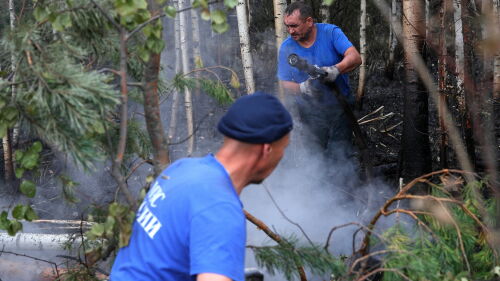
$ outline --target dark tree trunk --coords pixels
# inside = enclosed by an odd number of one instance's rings
[[[445,125],[443,112],[446,108],[448,103],[447,98],[447,93],[446,89],[447,81],[447,61],[446,26],[447,20],[449,16],[449,9],[448,9],[450,0],[443,0],[441,5],[440,16],[439,50],[439,54],[438,65],[439,72],[438,76],[440,97],[438,111],[439,109],[439,116],[440,140],[440,163],[441,169],[448,168],[448,142],[447,129]]]
[[[473,75],[472,66],[472,61],[474,49],[473,42],[473,36],[471,16],[469,12],[469,9],[471,5],[471,0],[462,0],[462,26],[464,46],[464,87],[465,107],[465,111],[463,115],[462,122],[467,152],[471,160],[473,167],[475,167],[477,163],[476,164],[475,144],[473,134],[473,124],[474,114],[476,114],[477,106],[476,99],[474,96],[476,92],[476,87]]]
[[[165,136],[160,114],[158,90],[158,78],[160,69],[161,53],[151,53],[148,62],[146,63],[144,75],[144,109],[147,129],[153,146],[154,168],[156,175],[160,174],[163,169],[170,163],[167,140]],[[162,11],[158,4],[153,0],[148,0],[148,7],[153,17],[154,16],[162,12]]]
[[[425,38],[425,9],[423,1],[413,0],[403,0],[403,29],[405,49],[405,60],[406,90],[404,94],[403,132],[402,136],[401,153],[401,174],[406,183],[407,182],[428,172],[432,169],[431,162],[430,146],[428,132],[428,94],[425,90],[415,67],[411,62],[413,56],[420,56]],[[416,192],[421,193],[426,191],[418,188]]]

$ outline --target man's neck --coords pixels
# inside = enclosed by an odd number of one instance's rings
[[[225,169],[229,176],[238,195],[239,195],[245,186],[249,184],[250,177],[252,173],[253,165],[257,159],[255,153],[248,153],[248,151],[243,150],[239,150],[233,147],[229,146],[224,146],[214,155],[217,160]]]
[[[316,24],[314,24],[312,29],[311,32],[306,40],[302,41],[298,41],[299,45],[300,45],[305,48],[308,48],[312,46],[315,42],[317,33],[317,29]]]

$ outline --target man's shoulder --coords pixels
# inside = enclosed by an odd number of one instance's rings
[[[281,48],[288,46],[292,46],[297,44],[296,41],[294,41],[291,37],[287,37],[281,44]]]
[[[330,32],[336,29],[341,29],[337,25],[328,23],[317,23],[316,26],[319,32]]]

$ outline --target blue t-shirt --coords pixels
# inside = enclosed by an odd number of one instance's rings
[[[244,257],[246,237],[246,223],[241,202],[225,169],[211,154],[203,158],[189,158],[176,161],[157,178],[137,212],[129,245],[120,249],[112,269],[111,281],[131,280],[135,281],[148,280],[170,280],[181,281],[195,280],[198,273],[217,273],[238,281],[244,281]]]
[[[334,65],[340,62],[343,58],[345,51],[353,45],[338,26],[332,24],[316,23],[317,30],[316,39],[312,46],[306,49],[290,37],[289,37],[281,44],[278,61],[278,79],[284,81],[290,81],[298,83],[304,82],[309,78],[306,72],[300,71],[296,68],[289,65],[287,59],[290,54],[294,53],[306,60],[309,64],[316,65],[320,67]],[[318,83],[317,87],[322,88],[323,95],[320,98],[320,103],[323,105],[337,104],[336,99],[327,86]],[[351,97],[348,78],[348,74],[342,74],[337,77],[335,82],[343,94],[349,98]]]

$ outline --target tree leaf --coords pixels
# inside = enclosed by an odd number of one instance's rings
[[[176,7],[170,6],[166,6],[165,8],[164,6],[164,11],[167,16],[171,18],[175,18],[177,11],[175,8]]]
[[[92,235],[94,235],[98,237],[103,235],[105,230],[104,224],[94,224],[91,229],[90,231]]]
[[[9,235],[14,236],[18,231],[22,230],[23,226],[20,222],[16,220],[13,220],[9,222],[11,223],[7,229]]]
[[[212,28],[215,32],[219,33],[223,33],[227,31],[229,29],[229,25],[225,22],[221,24],[212,24]]]
[[[327,5],[328,6],[332,5],[335,0],[323,0],[323,5]]]
[[[195,67],[198,68],[203,68],[204,66],[203,61],[201,57],[202,56],[196,56],[195,59]]]
[[[150,54],[148,50],[144,48],[140,48],[138,51],[138,54],[141,59],[146,62],[149,61]]]
[[[10,223],[10,220],[8,218],[8,213],[6,211],[2,211],[2,213],[0,215],[0,229],[5,230],[9,227]]]
[[[201,7],[204,8],[208,8],[208,4],[207,0],[194,0],[192,4],[192,7],[195,8]]]
[[[2,110],[1,116],[2,115],[4,120],[8,121],[10,123],[14,122],[17,120],[18,112],[16,108],[11,106]]]
[[[238,89],[241,85],[237,75],[234,73],[232,73],[231,78],[230,84],[233,88]]]
[[[40,153],[41,152],[43,147],[40,141],[35,141],[31,147],[30,150],[31,151],[38,153]]]
[[[39,155],[40,154],[33,151],[29,150],[24,154],[24,155],[21,160],[21,164],[20,162],[21,167],[26,169],[30,170],[34,168],[38,165]]]
[[[0,138],[2,138],[6,136],[7,134],[7,124],[6,124],[2,122],[0,124]]]
[[[226,22],[227,17],[225,12],[221,10],[216,10],[211,13],[211,19],[213,23],[218,24],[222,24]]]
[[[36,192],[36,187],[35,183],[29,180],[23,180],[20,186],[20,191],[27,196],[31,198],[32,198],[35,196]]]
[[[2,98],[0,98],[0,109],[1,109],[6,105],[6,101]]]
[[[24,205],[18,204],[20,205],[15,206],[13,210],[12,211],[12,215],[14,218],[19,220],[24,219],[25,214],[27,209],[25,205]]]
[[[33,220],[38,219],[38,215],[36,213],[31,207],[32,206],[25,206],[27,207],[25,212],[24,219],[31,222]]]
[[[25,169],[21,168],[20,169],[19,167],[15,169],[15,174],[16,178],[20,179],[23,175],[25,171]]]
[[[21,162],[22,159],[24,155],[24,152],[21,150],[16,150],[15,153],[15,159],[17,162]]]
[[[201,18],[206,21],[210,20],[210,18],[211,18],[209,9],[203,9],[201,13]]]
[[[231,9],[237,6],[238,2],[238,0],[224,0],[224,5],[229,8]]]
[[[50,13],[50,12],[49,8],[45,5],[37,5],[37,6],[33,12],[33,14],[35,18],[38,22],[44,21]]]
[[[55,30],[61,32],[65,29],[72,26],[72,22],[69,13],[62,13],[57,16],[54,21],[51,22],[54,29]]]

